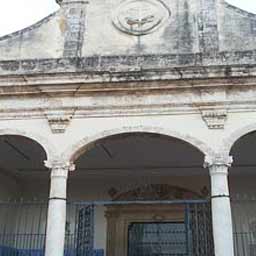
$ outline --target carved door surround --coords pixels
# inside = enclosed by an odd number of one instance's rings
[[[106,213],[107,223],[107,256],[128,256],[128,229],[129,225],[133,223],[154,222],[184,222],[185,212],[184,205],[118,205],[108,206]]]
[[[120,205],[112,205],[108,206],[106,211],[107,225],[107,249],[106,256],[128,256],[128,228],[131,223],[156,222],[185,222],[185,206],[181,204],[127,204],[127,205],[124,204]],[[132,190],[120,193],[116,192],[113,196],[113,201],[120,201],[151,200],[157,201],[158,200],[189,200],[202,198],[202,196],[192,191],[167,184],[149,184]]]

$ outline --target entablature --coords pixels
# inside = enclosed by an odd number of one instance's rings
[[[147,90],[197,88],[204,87],[214,87],[237,86],[242,85],[244,86],[255,85],[256,79],[256,65],[235,65],[233,66],[197,66],[177,67],[162,69],[148,69],[119,71],[90,71],[86,70],[82,71],[64,72],[20,73],[16,73],[0,75],[0,96],[7,95],[49,93],[69,93],[73,94],[76,93],[102,92],[139,91]]]

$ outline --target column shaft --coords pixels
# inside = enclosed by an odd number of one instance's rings
[[[45,252],[45,256],[63,256],[64,254],[65,235],[66,215],[66,199],[67,181],[68,173],[70,169],[70,165],[63,165],[58,164],[50,166],[52,169],[51,174],[51,178],[50,193],[48,210],[46,237]]]
[[[228,162],[220,161],[220,159],[215,159],[215,161],[207,162],[206,164],[209,168],[211,179],[211,185],[212,207],[212,216],[213,232],[214,242],[215,256],[234,256],[233,232],[232,225],[231,205],[230,202],[228,182],[228,168],[231,164],[231,158]]]

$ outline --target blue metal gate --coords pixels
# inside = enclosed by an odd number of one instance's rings
[[[94,245],[94,234],[95,230],[94,211],[95,206],[130,205],[138,204],[143,205],[179,205],[181,209],[184,209],[184,221],[178,222],[171,222],[153,221],[146,223],[132,223],[127,231],[129,239],[128,256],[207,256],[214,256],[212,233],[211,210],[209,201],[201,200],[190,201],[119,201],[88,202],[68,203],[67,212],[66,235],[65,256],[101,256],[106,255],[103,250],[95,250]],[[29,203],[21,202],[19,203],[0,203],[0,256],[43,256],[44,252],[46,223],[47,215],[47,203]]]
[[[73,212],[76,216],[74,226],[74,231],[72,236],[74,240],[72,247],[70,245],[66,251],[66,256],[93,256],[91,255],[103,256],[105,252],[94,250],[94,206],[132,205],[136,204],[153,205],[171,205],[178,206],[184,210],[184,221],[177,222],[167,221],[169,222],[158,221],[135,223],[130,223],[128,230],[128,256],[210,256],[214,256],[212,229],[211,206],[208,200],[191,200],[189,201],[117,201],[89,202],[73,203]]]
[[[93,255],[93,248],[94,228],[94,207],[91,205],[87,206],[78,207],[78,222],[76,226],[76,240],[77,238],[76,244],[77,242],[76,249],[76,256],[89,256]]]
[[[195,256],[214,256],[214,246],[213,239],[212,222],[211,207],[210,202],[205,202],[190,204],[188,203],[186,206],[186,215],[187,239],[188,255]]]
[[[26,202],[21,201],[17,202],[0,202],[0,256],[43,256],[44,252],[46,232],[47,212],[48,205],[44,202]]]
[[[133,223],[129,226],[128,237],[129,242],[128,247],[128,256],[153,256],[160,255],[164,256],[173,255],[186,256],[188,255],[187,248],[186,228],[184,222],[154,222],[150,223]]]
[[[207,202],[184,202],[185,217],[184,222],[155,222],[133,223],[129,226],[128,235],[128,256],[193,256],[210,256],[214,255],[212,231],[211,212],[210,204]]]

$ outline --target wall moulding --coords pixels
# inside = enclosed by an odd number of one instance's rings
[[[191,63],[191,66],[177,67],[173,67],[173,62],[171,67],[166,66],[167,64],[163,61],[163,56],[159,56],[159,63],[161,60],[163,64],[158,63],[154,66],[143,66],[143,63],[139,64],[137,59],[130,68],[126,66],[122,67],[120,63],[113,63],[121,69],[119,70],[108,69],[100,70],[96,60],[97,66],[93,67],[87,57],[88,65],[89,66],[81,67],[81,70],[76,67],[67,68],[66,62],[58,68],[56,65],[48,70],[48,72],[37,67],[33,70],[23,70],[22,67],[16,71],[14,76],[14,69],[7,70],[8,67],[16,64],[21,65],[26,60],[20,60],[18,63],[0,62],[0,86],[19,85],[49,85],[53,84],[58,85],[77,83],[93,83],[102,82],[106,83],[117,82],[144,81],[190,79],[194,80],[199,79],[222,79],[228,81],[232,86],[231,79],[235,79],[236,82],[244,80],[252,81],[256,75],[256,65],[247,66],[243,65],[229,66],[229,75],[227,79],[225,66],[194,66],[195,62]],[[54,58],[48,62],[57,62]],[[127,58],[123,60],[123,62],[127,61]],[[66,69],[63,69],[63,65],[65,65]],[[121,57],[116,60],[120,61]],[[36,62],[38,60],[31,60]],[[165,64],[165,66],[160,66]]]
[[[112,117],[145,116],[166,115],[188,114],[186,115],[196,114],[201,119],[212,129],[223,129],[228,115],[226,110],[213,110],[210,105],[205,107],[205,102],[192,102],[189,104],[181,98],[176,102],[161,102],[157,97],[155,101],[151,99],[150,105],[146,102],[136,105],[134,101],[132,106],[129,102],[129,104],[119,104],[117,96],[110,105],[104,102],[96,106],[91,106],[86,103],[86,98],[75,103],[75,105],[70,106],[70,102],[68,99],[63,101],[63,106],[57,106],[54,109],[47,103],[44,108],[40,100],[24,108],[12,108],[19,103],[19,98],[14,98],[0,112],[0,120],[16,120],[47,119],[54,125],[62,124],[66,123],[66,128],[70,123],[70,119],[77,119],[97,117],[97,118]],[[228,114],[249,112],[254,113],[256,110],[256,104],[253,99],[252,102],[244,101],[242,100],[238,102],[234,98],[234,101],[229,101],[228,110]],[[223,108],[227,107],[223,101],[218,103],[223,106]],[[68,107],[72,108],[69,110],[64,110]],[[64,127],[59,130],[65,131]],[[184,94],[185,99],[188,94]]]

